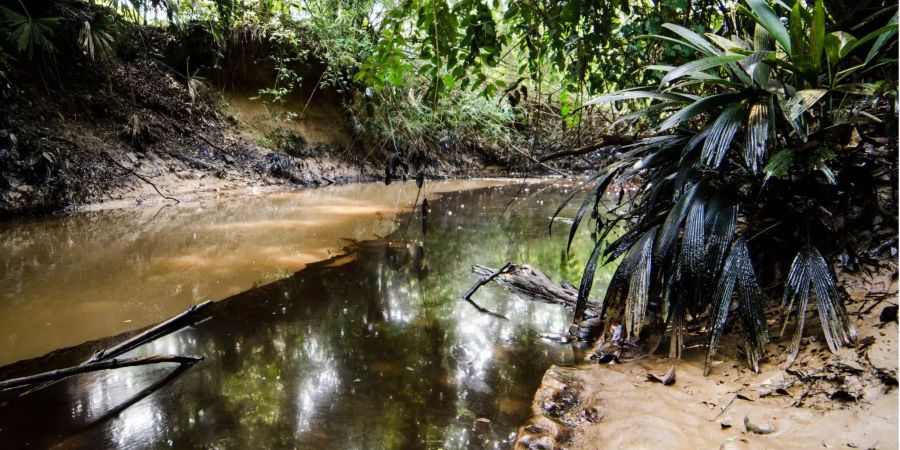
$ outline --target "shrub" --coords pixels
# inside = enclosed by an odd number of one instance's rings
[[[835,170],[864,155],[851,149],[835,154],[846,136],[872,124],[896,120],[896,111],[889,112],[897,95],[892,81],[877,79],[877,69],[896,62],[879,58],[882,52],[896,42],[897,19],[859,39],[843,31],[826,33],[826,12],[821,0],[808,11],[797,1],[789,12],[786,26],[765,0],[747,0],[747,7],[739,7],[753,27],[750,34],[730,38],[711,34],[701,35],[678,25],[663,25],[672,34],[657,37],[693,50],[696,58],[678,66],[653,65],[647,69],[662,73],[659,85],[620,90],[591,100],[589,105],[618,101],[634,102],[643,107],[638,116],[653,123],[654,134],[627,147],[622,159],[603,169],[594,178],[596,187],[585,199],[573,225],[573,233],[588,209],[593,208],[599,242],[591,255],[581,283],[576,320],[580,320],[598,261],[621,260],[600,308],[605,319],[623,321],[628,337],[655,341],[670,329],[670,355],[679,357],[688,322],[705,321],[708,339],[707,372],[736,298],[747,363],[757,372],[768,339],[767,301],[760,287],[760,266],[766,277],[779,278],[773,267],[784,264],[785,251],[796,252],[784,284],[783,321],[794,315],[796,319],[788,360],[796,358],[810,298],[815,299],[825,338],[832,352],[856,339],[835,284],[831,268],[817,247],[834,243],[834,235],[848,230],[836,229],[822,210],[854,187]],[[636,194],[627,200],[630,209],[603,217],[604,193],[615,181],[639,179]],[[624,223],[625,233],[606,246],[602,238]],[[776,243],[779,248],[767,248],[758,242]]]

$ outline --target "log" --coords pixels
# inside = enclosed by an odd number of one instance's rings
[[[181,366],[193,364],[202,360],[203,356],[186,356],[164,354],[124,359],[111,359],[87,363],[77,366],[60,369],[23,377],[0,381],[0,391],[34,384],[57,381],[75,375],[89,372],[135,366],[162,363],[176,363]]]
[[[563,305],[573,309],[577,303],[578,289],[569,283],[563,282],[558,285],[543,273],[527,265],[507,264],[503,270],[497,272],[491,279],[507,289],[545,302]],[[484,276],[495,273],[493,269],[476,264],[472,266],[472,271],[476,274]],[[596,300],[589,299],[587,305],[589,309],[595,310],[600,306]],[[483,277],[484,283],[490,281]]]
[[[201,311],[212,305],[212,301],[208,300],[202,303],[190,306],[187,310],[157,325],[152,327],[125,341],[110,348],[95,353],[85,364],[114,358],[127,352],[139,346],[168,334],[186,326],[192,322],[192,318]]]
[[[482,276],[478,282],[470,288],[467,292],[462,298],[466,300],[471,301],[471,297],[479,288],[488,283],[494,279],[509,268],[513,263],[507,262],[504,266],[499,269],[490,271],[486,273],[482,273]],[[483,266],[478,266],[486,269]],[[473,270],[474,272],[474,265]]]

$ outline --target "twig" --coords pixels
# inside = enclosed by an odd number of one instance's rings
[[[203,356],[159,355],[148,356],[118,360],[114,359],[93,362],[81,365],[8,380],[0,382],[0,391],[35,384],[60,380],[75,375],[88,372],[134,366],[162,363],[176,363],[180,365],[191,365],[202,360]]]
[[[85,364],[91,363],[117,357],[145,343],[159,338],[177,330],[187,325],[192,317],[212,304],[212,301],[208,300],[202,303],[190,306],[187,310],[113,347],[95,353]]]
[[[574,149],[560,151],[543,156],[538,159],[539,162],[544,162],[568,156],[573,156],[585,154],[607,146],[630,144],[634,142],[634,140],[629,138],[618,136],[602,136],[598,142]]]
[[[511,266],[511,262],[507,262],[506,264],[496,271],[485,277],[480,278],[478,282],[470,288],[467,292],[462,298],[468,301],[471,301],[471,297],[479,288],[488,283],[498,276],[504,272]]]
[[[497,318],[505,320],[510,320],[505,316],[491,311],[487,309],[482,307],[469,298],[464,298],[465,302],[466,301],[474,307],[480,312],[491,316]]]
[[[104,155],[114,164],[126,171],[130,174],[150,185],[159,195],[165,199],[175,201],[176,204],[180,203],[179,199],[165,195],[160,190],[154,183],[145,177],[137,173],[134,168],[129,169],[117,161],[108,154]]]
[[[510,148],[524,156],[530,159],[534,162],[551,171],[563,176],[567,176],[567,174],[555,168],[554,168],[539,160],[518,148],[512,145],[511,144]]]

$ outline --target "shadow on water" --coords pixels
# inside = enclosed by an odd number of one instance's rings
[[[538,266],[554,279],[577,281],[590,244],[587,236],[579,237],[571,254],[565,255],[563,238],[547,237],[546,222],[569,186],[545,185],[534,185],[509,211],[504,206],[519,186],[498,187],[447,194],[431,202],[427,235],[415,221],[383,241],[362,243],[353,255],[315,264],[292,276],[235,296],[214,305],[211,320],[150,343],[129,355],[164,353],[205,355],[207,359],[181,374],[168,367],[132,368],[80,376],[19,399],[7,393],[0,397],[0,448],[39,447],[94,448],[493,448],[506,446],[509,435],[529,414],[531,396],[549,364],[572,364],[582,357],[570,347],[541,341],[538,332],[564,332],[571,316],[563,307],[522,300],[490,284],[475,295],[480,305],[510,320],[483,314],[458,298],[475,280],[469,269],[474,262],[498,267],[508,260]],[[76,360],[105,344],[100,342],[71,349],[55,359]],[[602,269],[597,278],[598,292],[605,288],[611,269]]]

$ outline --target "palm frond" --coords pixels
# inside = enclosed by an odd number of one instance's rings
[[[806,246],[795,257],[785,284],[785,292],[783,302],[786,314],[782,334],[787,323],[787,314],[796,311],[796,320],[792,342],[788,356],[788,365],[793,363],[799,351],[799,346],[803,331],[810,290],[815,294],[817,307],[821,324],[829,349],[834,352],[846,345],[851,344],[856,338],[855,328],[851,325],[835,285],[834,278],[826,261],[816,247]]]
[[[718,167],[722,162],[728,150],[730,149],[732,141],[743,121],[742,120],[746,112],[746,102],[738,102],[727,106],[714,122],[709,126],[709,134],[704,143],[702,154],[705,164],[710,167]]]

